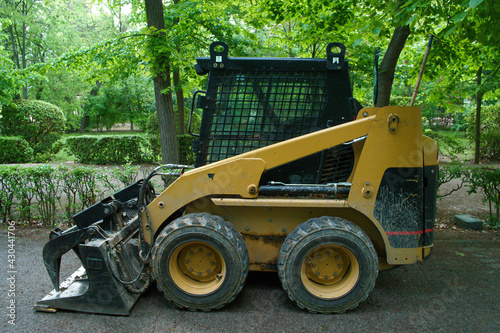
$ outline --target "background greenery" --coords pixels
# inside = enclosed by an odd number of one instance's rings
[[[468,169],[468,162],[495,163],[500,159],[500,2],[493,0],[464,0],[330,1],[320,0],[298,1],[279,0],[229,1],[197,0],[49,0],[4,0],[0,5],[0,163],[18,163],[74,160],[91,164],[134,163],[165,161],[163,146],[166,127],[157,113],[173,112],[168,135],[178,144],[173,158],[184,164],[193,162],[186,121],[194,91],[205,88],[206,76],[196,76],[193,65],[197,56],[207,56],[210,42],[226,41],[231,56],[284,57],[325,57],[328,42],[343,42],[347,47],[354,96],[366,107],[375,104],[374,80],[386,75],[386,60],[395,60],[394,78],[389,77],[390,105],[409,105],[429,37],[435,36],[416,104],[422,108],[425,133],[437,140],[444,165],[442,181],[473,177],[484,181],[475,185],[495,205],[495,194],[487,186],[497,175],[475,173]],[[162,29],[147,23],[153,16],[146,15],[145,4],[162,3]],[[158,95],[169,96],[166,112],[158,107]],[[155,94],[159,77],[169,82],[159,94]],[[400,53],[395,53],[393,41],[403,34]],[[201,114],[194,113],[194,132],[198,131]],[[26,192],[18,197],[21,203],[36,194]],[[129,133],[111,131],[125,123]],[[41,177],[50,170],[35,170]],[[374,67],[381,67],[377,75]]]

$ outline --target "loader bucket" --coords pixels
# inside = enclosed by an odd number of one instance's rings
[[[138,213],[137,200],[141,186],[140,181],[77,214],[74,218],[75,226],[65,231],[58,229],[51,232],[50,239],[43,248],[43,260],[50,278],[54,286],[54,290],[36,303],[34,307],[38,311],[53,312],[59,309],[93,313],[117,315],[128,315],[137,300],[150,284],[150,276],[141,270],[141,262],[137,236],[140,224]],[[76,254],[83,265],[67,279],[60,284],[60,269],[61,257],[72,249]]]
[[[134,294],[130,292],[119,282],[114,278],[112,273],[109,268],[112,264],[109,260],[107,253],[110,251],[104,239],[96,239],[84,244],[79,244],[78,248],[82,257],[82,266],[65,281],[41,300],[36,303],[35,309],[41,311],[53,311],[60,309],[94,313],[118,315],[128,315],[133,306],[140,296],[140,294]]]

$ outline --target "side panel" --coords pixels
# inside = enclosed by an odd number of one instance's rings
[[[352,180],[352,185],[348,200],[349,205],[358,210],[377,223],[386,244],[387,260],[388,264],[409,264],[423,259],[419,236],[415,235],[403,235],[404,241],[395,240],[399,232],[411,232],[420,233],[423,225],[422,213],[416,213],[417,209],[423,210],[422,204],[417,202],[422,199],[422,186],[423,178],[422,174],[423,158],[421,109],[413,107],[385,107],[379,110],[366,109],[359,111],[367,117],[373,112],[378,113],[370,129]],[[406,217],[402,220],[404,225],[399,228],[391,220],[397,213],[385,211],[394,209],[386,202],[397,199],[401,205],[409,204],[415,220],[411,222]],[[397,192],[391,192],[391,181],[390,176],[397,170],[409,173],[392,189]],[[413,198],[413,196],[420,196],[419,200],[408,203],[403,199]],[[379,192],[382,197],[377,201]],[[401,211],[400,217],[405,214]]]
[[[385,230],[389,240],[390,245],[395,248],[414,248],[424,246],[423,227],[423,172],[422,168],[390,168],[385,171],[377,195],[374,210],[374,216],[380,223]]]

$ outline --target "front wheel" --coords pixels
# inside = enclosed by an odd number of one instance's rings
[[[313,312],[328,313],[340,313],[354,308],[368,296],[369,292],[373,289],[378,272],[378,266],[377,255],[372,243],[368,237],[357,225],[340,218],[327,216],[311,219],[297,226],[287,237],[280,251],[278,262],[278,270],[281,282],[289,297],[301,307]]]
[[[193,310],[207,311],[219,308],[232,301],[241,290],[245,282],[249,267],[248,252],[241,234],[229,223],[224,221],[221,217],[202,213],[200,214],[189,214],[176,219],[163,230],[157,239],[153,251],[153,270],[157,285],[167,299],[172,301],[179,307],[183,307]]]

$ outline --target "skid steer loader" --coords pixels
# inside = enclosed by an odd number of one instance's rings
[[[328,45],[326,59],[228,58],[228,45],[217,41],[210,46],[210,57],[197,58],[196,69],[199,75],[208,75],[207,90],[193,96],[193,110],[202,109],[201,130],[194,141],[195,167],[180,165],[166,165],[159,167],[146,178],[74,216],[74,226],[66,230],[55,229],[43,250],[43,260],[55,289],[36,304],[34,308],[44,311],[63,309],[95,313],[126,315],[140,296],[154,280],[166,298],[182,308],[207,311],[220,308],[233,300],[242,289],[249,271],[277,271],[285,291],[298,306],[312,312],[339,313],[355,308],[373,289],[379,270],[424,260],[429,256],[433,243],[438,168],[436,143],[422,134],[421,109],[414,107],[364,108],[353,98],[344,46],[338,43]],[[83,266],[64,282],[59,281],[61,256],[74,249]],[[156,194],[150,181],[155,176],[169,177],[173,180],[163,192]]]

